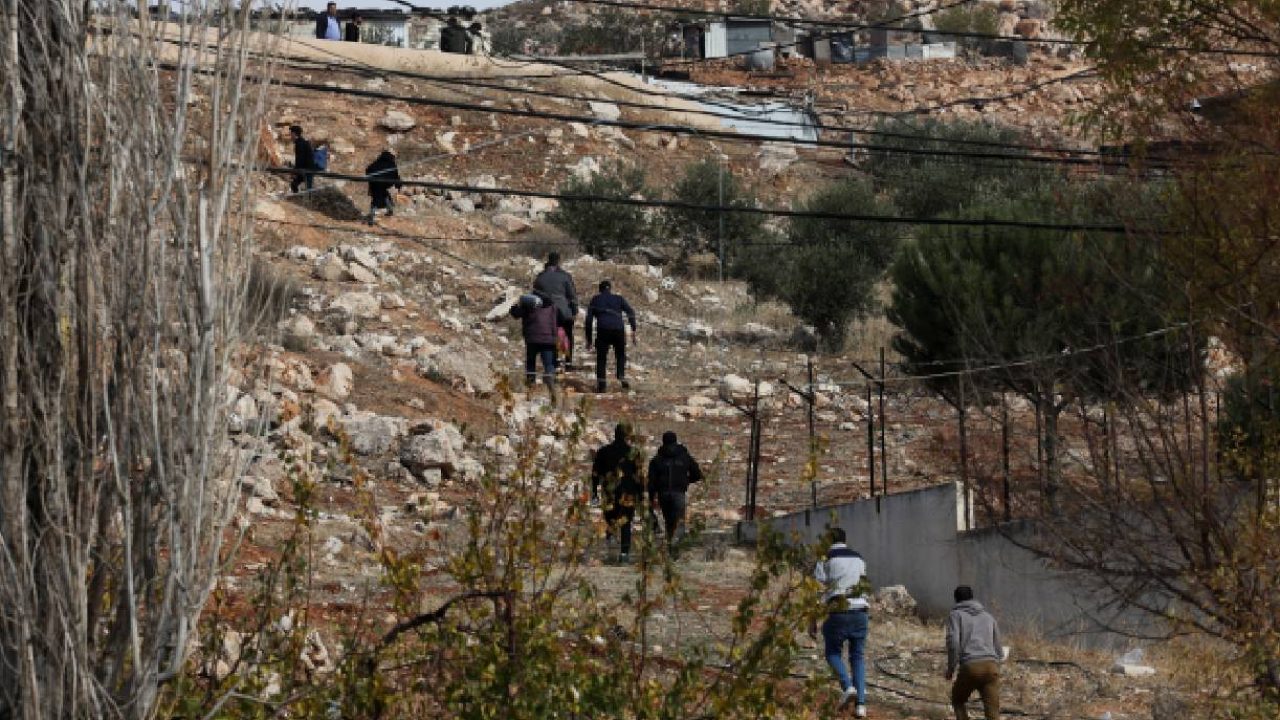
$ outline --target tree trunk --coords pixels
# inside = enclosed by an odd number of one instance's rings
[[[1043,417],[1045,472],[1044,495],[1047,509],[1052,514],[1059,513],[1058,500],[1058,494],[1060,487],[1059,446],[1058,424],[1062,406],[1051,400],[1043,404]]]

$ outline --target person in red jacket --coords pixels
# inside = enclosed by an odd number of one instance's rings
[[[547,387],[553,404],[557,401],[555,385],[557,332],[559,327],[557,311],[551,297],[540,291],[536,291],[522,296],[510,309],[511,316],[522,320],[522,334],[526,348],[526,383],[530,388],[536,380],[537,361],[541,360],[544,372],[544,383]]]

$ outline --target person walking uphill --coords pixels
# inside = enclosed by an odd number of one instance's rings
[[[825,658],[836,674],[842,688],[841,709],[856,700],[855,717],[866,717],[866,688],[864,650],[869,628],[869,605],[866,598],[869,588],[866,578],[866,565],[861,555],[847,546],[845,530],[836,526],[828,531],[831,543],[824,559],[817,564],[814,577],[824,586],[822,598],[827,608],[828,614],[822,625]],[[842,655],[846,642],[848,646],[849,667],[846,669]],[[811,627],[811,636],[816,629]]]
[[[950,612],[946,626],[947,667],[945,677],[949,681],[955,678],[951,691],[951,703],[957,720],[968,720],[967,701],[975,690],[979,693],[983,703],[986,720],[1000,720],[1000,663],[1003,658],[1001,636],[995,619],[974,597],[972,589],[967,586],[958,586],[954,592],[955,605]]]
[[[637,328],[635,312],[625,298],[612,292],[611,280],[604,280],[599,285],[599,293],[592,298],[588,306],[585,323],[585,335],[587,347],[592,346],[593,334],[593,324],[599,322],[595,338],[597,392],[603,393],[606,389],[606,371],[609,349],[613,348],[616,364],[616,376],[623,390],[631,387],[625,378],[627,337],[625,325],[630,324],[633,336]]]
[[[578,310],[578,299],[572,276],[560,267],[560,253],[550,252],[544,269],[536,277],[533,285],[534,289],[542,292],[551,298],[558,312],[558,324],[566,333],[568,341],[568,350],[566,354],[566,369],[572,369],[573,360],[574,338],[573,328]]]
[[[672,548],[677,530],[684,524],[687,507],[686,495],[689,485],[703,480],[702,471],[685,446],[678,443],[676,433],[667,430],[662,437],[662,445],[650,462],[648,469],[648,492],[651,507],[656,504],[662,513],[667,546]]]
[[[395,157],[390,151],[384,150],[373,163],[366,167],[365,173],[368,178],[368,189],[371,199],[371,206],[368,218],[368,224],[373,226],[377,209],[384,209],[389,217],[393,213],[393,204],[390,193],[391,189],[403,187]]]
[[[639,449],[631,446],[631,429],[626,423],[618,423],[615,428],[614,441],[598,449],[594,456],[592,468],[592,500],[598,500],[603,489],[604,520],[607,524],[606,536],[611,537],[614,530],[618,530],[620,541],[618,561],[625,562],[629,560],[632,535],[632,524],[636,508],[642,499],[644,488],[640,485],[638,463],[640,456]]]
[[[304,136],[302,127],[298,125],[291,125],[290,131],[294,146],[294,169],[301,171],[317,171],[314,147]],[[310,172],[300,172],[294,174],[290,186],[290,191],[294,193],[299,192],[299,188],[305,183],[307,189],[311,190],[314,186],[314,175]]]
[[[555,346],[557,330],[556,317],[556,310],[549,297],[535,290],[532,294],[522,295],[509,311],[511,316],[522,320],[522,333],[526,348],[526,383],[531,388],[536,379],[537,361],[541,359],[544,372],[544,383],[547,387],[553,405],[557,403],[557,397],[555,385],[555,371],[556,361]]]

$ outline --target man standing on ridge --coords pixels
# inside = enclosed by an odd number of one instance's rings
[[[616,377],[624,390],[630,387],[625,377],[627,336],[626,325],[630,325],[634,337],[637,326],[635,313],[625,298],[612,292],[611,281],[606,279],[599,283],[599,293],[592,298],[588,306],[585,323],[585,335],[587,347],[592,346],[594,324],[598,319],[598,328],[595,336],[597,393],[603,393],[606,389],[606,372],[609,348],[613,348],[616,364]]]
[[[631,431],[629,425],[621,422],[616,425],[613,442],[599,448],[594,455],[592,469],[592,500],[599,500],[603,489],[602,503],[604,520],[607,524],[606,535],[611,538],[614,530],[618,531],[620,542],[618,561],[628,562],[632,536],[632,524],[636,508],[641,502],[644,488],[640,485],[639,474],[640,450],[631,445]]]
[[[841,686],[842,694],[839,707],[844,708],[856,700],[855,717],[866,717],[865,663],[864,654],[869,624],[869,604],[866,597],[870,587],[866,579],[866,565],[861,555],[847,546],[845,530],[834,526],[828,532],[831,543],[825,558],[816,565],[815,577],[823,586],[822,599],[826,606],[827,616],[822,625],[825,658],[836,674]],[[849,669],[845,665],[841,653],[848,642]],[[810,635],[816,635],[816,627],[810,627]]]
[[[676,433],[667,430],[662,437],[662,445],[650,462],[648,470],[648,492],[651,507],[657,504],[662,514],[668,550],[672,549],[676,533],[684,523],[687,510],[687,492],[689,485],[703,480],[702,471],[685,446],[678,443]]]
[[[333,40],[338,41],[343,39],[343,36],[337,14],[337,4],[334,2],[328,2],[325,13],[317,16],[315,31],[315,38],[323,40]]]
[[[565,330],[568,342],[568,349],[565,360],[565,370],[571,370],[573,362],[574,336],[573,328],[578,310],[578,300],[572,276],[560,267],[561,258],[559,252],[550,252],[544,269],[535,278],[533,288],[550,297],[557,311],[559,327]]]
[[[955,605],[949,614],[946,627],[947,668],[944,679],[955,679],[951,691],[951,703],[957,720],[969,720],[966,703],[975,690],[979,693],[983,703],[986,720],[1000,720],[1000,663],[1003,658],[1003,650],[998,626],[994,618],[975,598],[970,586],[958,586],[954,592]]]
[[[361,38],[362,18],[358,13],[353,15],[346,25],[344,38],[346,42],[361,42]]]

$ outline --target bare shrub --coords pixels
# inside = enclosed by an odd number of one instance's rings
[[[248,13],[232,0],[185,3],[181,19],[165,24],[131,17],[129,5],[58,0],[8,0],[0,17],[0,142],[3,170],[0,174],[0,243],[5,271],[0,274],[0,467],[3,473],[0,512],[0,718],[151,718],[160,687],[182,671],[193,629],[221,567],[235,465],[226,442],[226,391],[230,361],[237,348],[248,265],[249,187],[245,178],[254,165],[265,86],[246,80]]]

